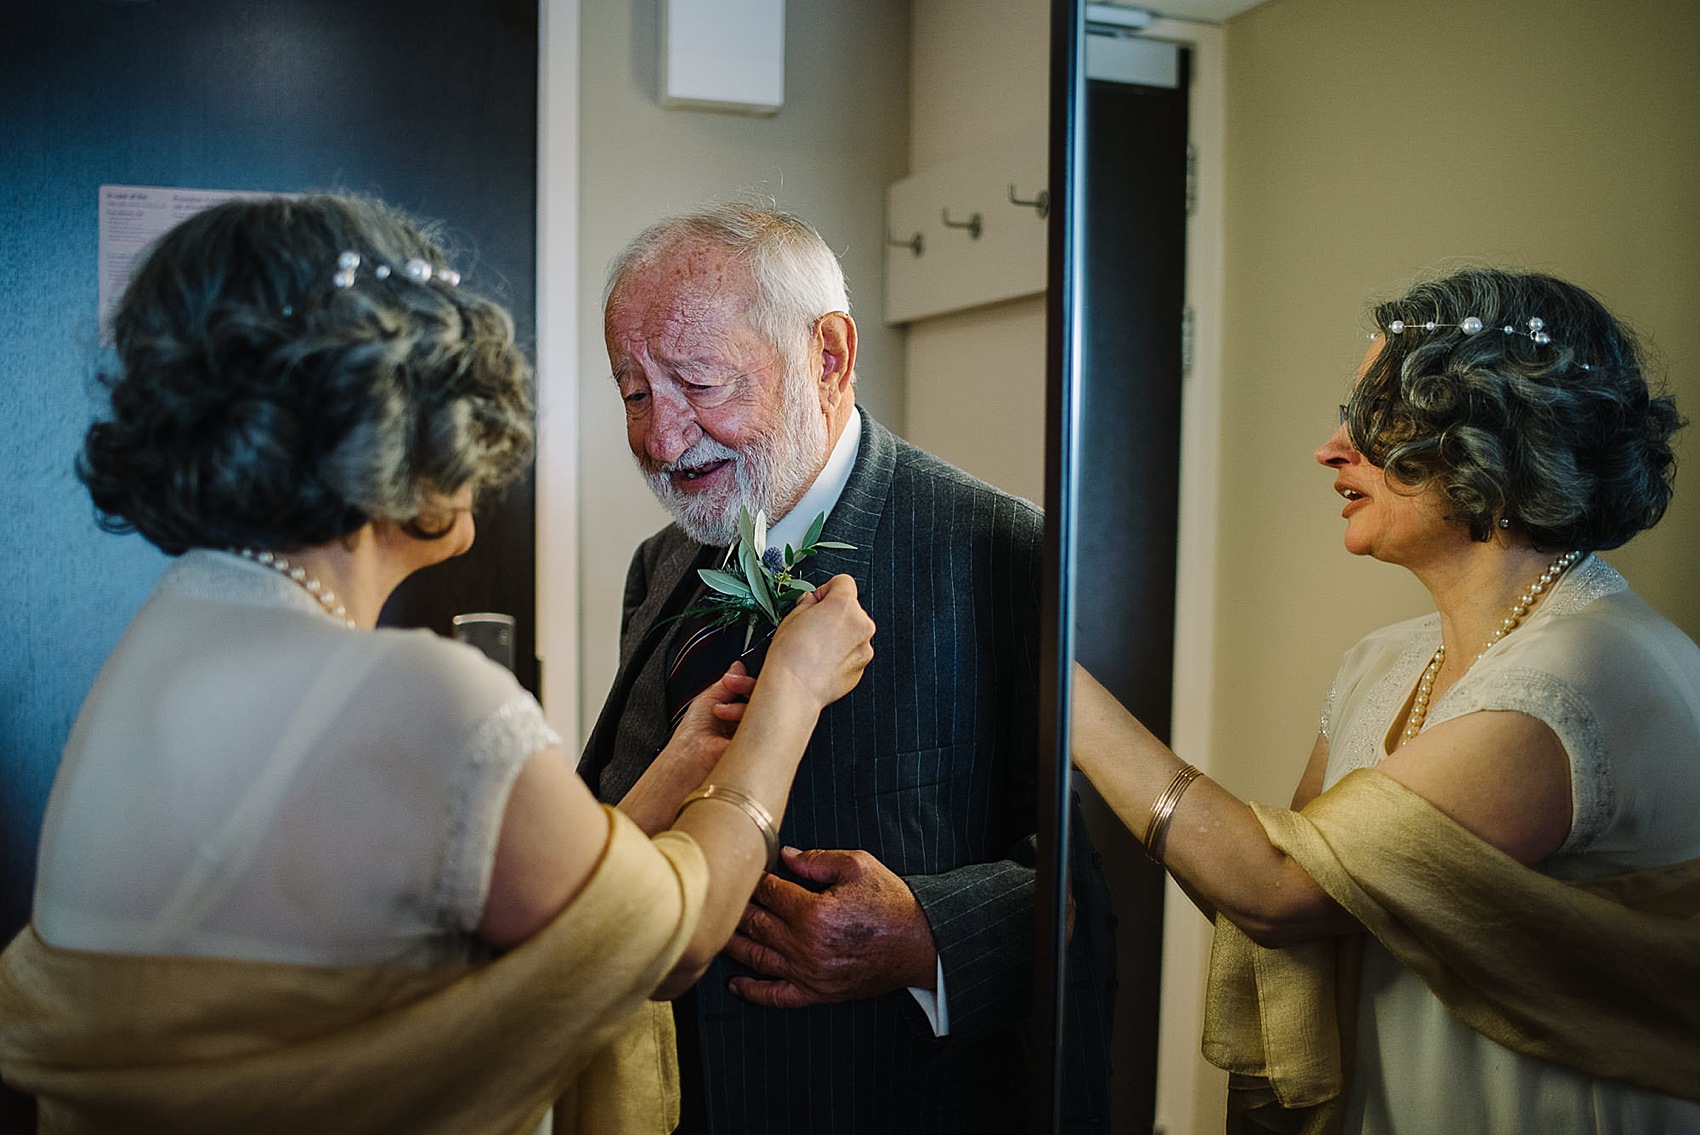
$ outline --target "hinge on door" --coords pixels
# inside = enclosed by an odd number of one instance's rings
[[[1198,206],[1198,151],[1196,146],[1189,142],[1186,153],[1185,182],[1185,211],[1187,216],[1195,216]]]
[[[1183,379],[1189,377],[1193,370],[1194,362],[1196,323],[1195,309],[1188,304],[1183,311],[1181,333],[1181,375]]]

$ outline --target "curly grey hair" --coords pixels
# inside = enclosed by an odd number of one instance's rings
[[[1374,306],[1372,316],[1385,339],[1351,394],[1345,415],[1352,442],[1371,462],[1414,491],[1437,485],[1448,503],[1450,517],[1483,542],[1502,524],[1519,528],[1540,549],[1613,549],[1661,520],[1671,498],[1674,461],[1670,439],[1685,423],[1671,398],[1650,388],[1639,348],[1632,334],[1588,291],[1550,276],[1470,267],[1438,280],[1420,283],[1403,297]],[[1550,343],[1521,331],[1540,319]],[[1471,333],[1461,324],[1478,318],[1485,329]]]
[[[514,342],[512,320],[503,308],[447,281],[445,254],[427,231],[382,202],[356,196],[236,199],[196,214],[160,238],[136,272],[113,317],[119,370],[107,377],[111,415],[90,427],[76,468],[109,531],[137,531],[170,555],[196,547],[288,550],[331,542],[375,520],[395,521],[423,539],[443,534],[453,522],[445,500],[469,485],[477,490],[499,486],[522,474],[534,446],[531,370]],[[356,252],[367,265],[350,288],[332,283],[341,253]],[[431,280],[411,279],[399,268],[415,258],[434,267]],[[380,263],[399,269],[382,280],[372,268]]]
[[[795,360],[808,350],[816,320],[833,311],[850,312],[848,289],[840,262],[816,229],[803,219],[765,202],[716,203],[660,220],[639,233],[610,263],[603,295],[604,307],[619,282],[631,271],[649,263],[684,239],[698,239],[729,248],[750,267],[757,294],[748,317],[751,325],[784,359]]]

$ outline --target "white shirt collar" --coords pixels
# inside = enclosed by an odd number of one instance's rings
[[[850,418],[821,472],[804,495],[785,517],[771,523],[767,537],[769,546],[799,546],[816,516],[831,513],[846,486],[858,455],[861,435],[859,407],[852,406]]]

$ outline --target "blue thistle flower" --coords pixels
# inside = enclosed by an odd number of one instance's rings
[[[795,604],[799,596],[813,590],[813,585],[800,576],[799,563],[822,549],[853,550],[855,546],[820,538],[825,513],[816,516],[803,543],[790,553],[780,545],[767,546],[765,515],[759,510],[753,518],[746,509],[740,510],[739,539],[720,569],[699,569],[698,574],[708,590],[702,601],[674,618],[714,613],[722,626],[746,620],[752,627],[760,619],[776,625]]]

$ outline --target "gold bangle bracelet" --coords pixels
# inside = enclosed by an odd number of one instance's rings
[[[767,853],[766,870],[771,872],[777,864],[779,856],[779,837],[772,815],[762,805],[739,791],[721,785],[705,784],[686,796],[675,814],[674,824],[690,805],[705,800],[719,800],[735,805],[744,811],[755,824],[765,842]]]
[[[1165,790],[1155,801],[1141,841],[1148,857],[1160,866],[1164,864],[1163,849],[1169,825],[1179,800],[1194,779],[1202,775],[1200,770],[1189,764],[1181,768]]]

